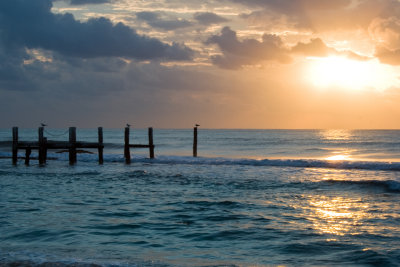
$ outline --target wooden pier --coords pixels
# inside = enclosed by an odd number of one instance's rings
[[[49,140],[44,135],[45,129],[43,126],[38,128],[38,141],[23,141],[19,140],[18,127],[12,127],[12,164],[17,166],[18,160],[18,150],[25,150],[25,164],[29,166],[32,150],[38,150],[38,160],[40,165],[45,165],[47,160],[47,154],[48,150],[53,150],[57,149],[69,153],[69,164],[74,165],[77,161],[77,153],[82,149],[97,149],[98,153],[98,163],[102,165],[104,161],[103,156],[104,145],[103,140],[103,127],[98,127],[98,142],[85,142],[77,140],[76,127],[69,127],[68,131],[69,135],[68,141],[57,141]],[[154,159],[155,155],[154,151],[155,147],[153,139],[153,127],[148,127],[148,144],[138,144],[130,143],[130,128],[128,123],[124,130],[124,157],[126,165],[131,163],[131,154],[130,149],[145,148],[149,148],[149,158]],[[197,157],[197,126],[200,126],[196,124],[193,134],[193,157]]]
[[[31,153],[32,150],[38,150],[38,160],[40,165],[46,164],[47,158],[47,151],[51,149],[63,149],[68,150],[69,154],[69,162],[71,166],[77,162],[77,149],[98,149],[98,160],[99,164],[103,164],[103,151],[104,147],[103,142],[103,128],[98,126],[98,142],[84,142],[76,140],[76,127],[69,127],[69,141],[56,141],[48,140],[44,135],[44,127],[39,127],[38,132],[38,141],[20,141],[18,134],[18,127],[13,127],[12,162],[15,166],[17,164],[18,156],[18,150],[25,150],[25,164],[29,165]]]

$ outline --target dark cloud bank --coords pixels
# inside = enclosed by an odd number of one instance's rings
[[[108,19],[102,17],[91,19],[86,22],[82,22],[75,20],[71,14],[54,14],[51,12],[52,2],[49,0],[2,0],[0,3],[0,16],[1,38],[6,44],[16,46],[23,46],[29,48],[39,48],[54,51],[64,55],[84,58],[99,57],[114,57],[118,56],[142,60],[149,59],[186,60],[191,58],[193,51],[187,47],[175,43],[171,45],[163,43],[156,39],[137,34],[134,30],[121,23],[115,25]]]
[[[175,43],[171,45],[162,42],[157,39],[137,34],[133,29],[121,23],[113,24],[110,20],[101,17],[82,22],[78,21],[70,14],[55,14],[51,12],[52,0],[1,0],[0,8],[0,91],[8,90],[25,92],[30,91],[45,91],[49,89],[58,92],[61,99],[77,90],[83,95],[102,95],[131,86],[132,82],[126,83],[125,71],[129,66],[123,58],[132,60],[132,66],[137,61],[145,60],[149,61],[190,60],[194,51],[183,45]],[[31,53],[32,49],[38,50],[41,56],[46,56],[46,60],[39,58]],[[47,93],[45,99],[51,96]],[[155,69],[157,64],[153,65]]]

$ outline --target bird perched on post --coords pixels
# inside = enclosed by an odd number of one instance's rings
[[[44,123],[40,123],[41,126],[44,127],[48,125]]]
[[[129,128],[131,125],[127,123],[126,126],[127,127]]]
[[[197,127],[201,126],[199,124],[195,124],[196,128]]]

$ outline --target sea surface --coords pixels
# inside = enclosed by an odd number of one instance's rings
[[[123,157],[123,129],[104,129],[104,165],[98,165],[96,150],[79,154],[77,165],[69,166],[67,153],[48,152],[47,166],[40,166],[34,158],[28,167],[24,165],[24,151],[20,151],[17,167],[11,164],[11,129],[0,129],[0,266],[254,266],[400,266],[400,131],[390,130],[212,130],[199,128],[198,158],[192,158],[193,130],[154,129],[155,159],[148,159],[148,149],[131,149],[132,163],[126,166]],[[97,129],[77,129],[77,141],[97,141]],[[45,136],[50,140],[68,140],[67,129],[46,129]],[[147,144],[147,129],[131,129],[131,143]],[[37,140],[37,129],[20,129],[19,140]]]

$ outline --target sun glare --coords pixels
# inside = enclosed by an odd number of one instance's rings
[[[394,85],[399,85],[399,80],[393,68],[389,66],[381,64],[376,60],[362,61],[352,60],[344,57],[332,56],[331,57],[321,58],[310,57],[309,59],[311,62],[308,72],[308,77],[311,83],[320,88],[329,87],[338,87],[348,89],[357,90],[365,88],[373,88],[377,90],[382,91]]]
[[[325,158],[327,160],[334,161],[338,161],[349,160],[350,158],[349,156],[345,155],[336,155],[332,156]]]

